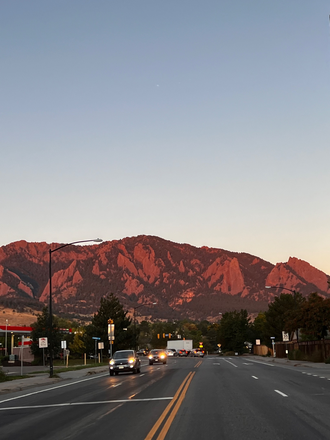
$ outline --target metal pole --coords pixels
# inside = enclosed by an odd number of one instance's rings
[[[21,376],[23,376],[23,357],[24,341],[24,337],[22,334],[21,341]]]
[[[136,351],[137,347],[136,328],[136,317],[135,312],[136,314],[136,308],[132,309],[134,310],[133,315],[134,331],[134,348]]]
[[[52,335],[53,331],[52,327],[53,325],[52,314],[52,279],[51,262],[52,262],[51,258],[52,252],[50,248],[49,251],[49,345],[50,365],[50,377],[53,377],[53,340]]]
[[[6,357],[8,353],[7,350],[7,331],[8,323],[8,319],[6,319],[6,325],[5,340],[5,355]]]

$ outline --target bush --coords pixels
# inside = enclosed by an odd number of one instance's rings
[[[3,365],[9,361],[9,355],[5,356],[4,356],[0,358],[0,364]]]
[[[323,360],[323,355],[321,351],[316,351],[310,356],[309,356],[308,360],[312,362],[318,362],[316,363],[323,362],[324,358]]]
[[[330,364],[330,357],[328,357],[325,361],[326,364]]]
[[[3,382],[7,380],[7,376],[1,369],[0,371],[0,382]]]
[[[304,353],[299,350],[294,350],[289,352],[288,357],[289,360],[304,360]]]

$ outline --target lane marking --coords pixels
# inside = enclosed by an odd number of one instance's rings
[[[3,403],[14,400],[22,398],[27,397],[41,393],[54,390],[65,387],[73,385],[87,381],[97,379],[108,376],[108,373],[97,376],[94,376],[84,379],[69,383],[60,385],[45,389],[29,393],[0,401],[0,404]]]
[[[112,385],[111,387],[115,387],[114,388],[119,386],[122,385],[123,382],[120,382],[120,383]]]
[[[266,362],[263,362],[254,360],[250,360],[251,362],[259,364],[266,365],[272,367],[274,367],[274,365]]]
[[[237,368],[238,366],[229,361],[225,359],[224,359],[226,362]]]
[[[213,365],[217,365],[220,366],[222,364],[218,363],[213,363]]]
[[[202,363],[202,361],[199,361],[194,367],[194,368],[198,368]]]
[[[16,410],[21,409],[34,409],[64,407],[76,406],[93,405],[100,405],[117,403],[138,402],[160,401],[169,400],[173,400],[173,397],[162,397],[158,398],[134,399],[128,399],[110,400],[106,401],[84,402],[71,402],[56,404],[39,405],[25,406],[20,406],[8,407],[0,408],[0,411]]]
[[[282,396],[284,397],[288,397],[288,395],[287,395],[282,392],[278,390],[273,390]]]
[[[157,440],[164,440],[171,425],[183,401],[190,384],[195,374],[195,372],[194,372],[187,381],[185,386],[170,415],[164,425],[158,437],[157,436]]]
[[[258,377],[254,376],[251,377],[255,379],[258,380]]]
[[[152,440],[153,437],[157,431],[167,415],[178,398],[181,392],[181,391],[193,373],[189,372],[188,374],[181,384],[179,388],[175,394],[172,400],[167,406],[159,418],[150,431],[145,439],[146,440]]]
[[[253,365],[252,363],[243,363],[243,364],[248,366]]]

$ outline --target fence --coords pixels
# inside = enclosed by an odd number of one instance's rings
[[[330,340],[327,339],[323,341],[303,341],[299,342],[295,341],[285,342],[275,342],[276,357],[281,358],[285,358],[291,355],[293,356],[293,352],[300,352],[301,359],[310,360],[320,361],[321,362],[330,357]],[[253,346],[253,353],[257,355],[267,355],[269,352],[272,357],[273,355],[273,350],[263,345],[258,346]]]

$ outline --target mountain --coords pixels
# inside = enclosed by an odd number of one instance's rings
[[[304,261],[292,257],[285,263],[272,264],[255,256],[244,253],[236,253],[220,249],[204,247],[199,248],[186,244],[179,244],[153,236],[136,236],[89,246],[75,246],[71,245],[52,253],[52,295],[54,312],[75,318],[88,319],[98,310],[101,298],[111,292],[116,294],[126,309],[132,312],[134,307],[139,318],[146,317],[153,319],[180,319],[184,318],[217,320],[220,313],[232,310],[247,309],[251,314],[267,309],[268,302],[280,293],[282,289],[265,289],[266,285],[280,285],[287,289],[296,290],[305,295],[316,291],[325,296],[329,296],[328,286],[329,276]],[[55,249],[61,244],[33,243],[19,241],[0,247],[0,304],[22,311],[27,308],[39,311],[49,300],[49,248]],[[154,302],[158,304],[151,306],[141,304]]]

